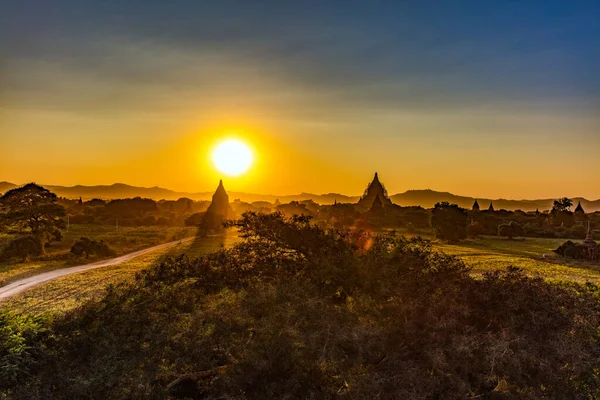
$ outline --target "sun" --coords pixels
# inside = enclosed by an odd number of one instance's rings
[[[253,155],[251,149],[244,143],[235,139],[228,139],[217,145],[212,154],[213,165],[221,172],[229,176],[238,176],[243,174],[251,167],[253,160]]]

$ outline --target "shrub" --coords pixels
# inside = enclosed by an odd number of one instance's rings
[[[447,202],[442,202],[436,204],[432,212],[431,221],[431,225],[435,232],[437,238],[452,242],[466,238],[467,234],[467,224],[468,214],[466,210],[455,204],[451,204]]]
[[[115,254],[114,250],[110,249],[109,247],[103,240],[99,241],[92,240],[86,237],[82,237],[75,242],[71,248],[70,252],[78,256],[84,256],[87,258],[90,256],[114,256]]]
[[[0,397],[4,398],[3,394],[13,386],[19,385],[21,381],[27,379],[36,369],[43,353],[43,342],[49,332],[47,328],[47,320],[43,317],[38,317],[30,315],[17,315],[8,311],[0,311]]]
[[[416,232],[415,226],[410,222],[408,222],[405,227],[407,233],[412,234]]]
[[[504,236],[510,239],[517,237],[523,237],[525,234],[523,227],[518,223],[514,221],[510,221],[510,222],[506,224],[502,224],[498,226],[498,236]]]
[[[156,219],[156,224],[160,226],[166,226],[170,225],[170,221],[168,218],[164,217],[160,217]]]
[[[432,250],[431,243],[422,239],[372,235],[356,230],[323,229],[310,223],[310,218],[246,213],[236,225],[245,240],[232,248],[191,260],[183,257],[166,259],[137,275],[136,281],[109,288],[105,296],[55,320],[49,340],[32,339],[32,343],[48,350],[33,359],[39,367],[10,387],[13,398],[247,398],[406,398],[569,399],[598,397],[600,359],[598,287],[591,285],[561,286],[526,276],[516,268],[472,278],[467,267],[458,259]]]
[[[10,241],[2,251],[0,255],[0,259],[7,260],[13,258],[18,258],[24,260],[31,256],[38,256],[44,254],[44,247],[42,239],[39,235],[28,235],[19,237]]]
[[[569,240],[564,243],[554,250],[552,251],[562,256],[577,259],[584,259],[587,251],[587,247],[583,244],[575,243]]]
[[[485,233],[485,228],[482,224],[478,222],[474,222],[474,223],[468,225],[467,230],[467,235],[471,238],[475,238]]]

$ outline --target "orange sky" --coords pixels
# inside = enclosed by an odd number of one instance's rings
[[[265,9],[248,5],[188,4],[188,9],[163,4],[131,9],[125,2],[77,3],[64,8],[40,2],[34,8],[15,1],[11,18],[0,23],[0,181],[65,185],[126,183],[141,186],[159,186],[179,191],[212,191],[221,176],[208,161],[214,144],[233,135],[245,140],[255,151],[256,162],[247,175],[226,179],[228,190],[267,194],[326,193],[361,194],[376,170],[390,193],[426,188],[477,197],[527,198],[574,197],[600,198],[600,96],[597,83],[600,54],[593,32],[599,28],[588,11],[557,10],[550,20],[541,20],[539,10],[517,3],[496,10],[485,2],[474,2],[459,13],[454,6],[440,4],[435,14],[427,7],[391,1],[376,8],[366,6],[341,7],[318,1],[310,10],[294,3],[273,4]]]

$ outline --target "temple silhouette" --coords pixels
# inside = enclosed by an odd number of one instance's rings
[[[391,200],[388,195],[387,191],[384,186],[380,181],[376,171],[374,178],[365,191],[363,195],[358,202],[358,206],[363,209],[368,210],[372,208],[378,209],[393,204]]]
[[[218,215],[224,218],[233,218],[233,211],[229,203],[229,197],[223,185],[223,181],[221,179],[215,192],[212,197],[212,201],[210,205],[207,210],[208,214]]]

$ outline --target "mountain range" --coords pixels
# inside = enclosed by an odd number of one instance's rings
[[[213,192],[200,192],[194,193],[178,192],[158,187],[140,187],[119,183],[109,185],[84,186],[82,185],[70,186],[42,185],[62,197],[71,198],[77,198],[81,197],[85,200],[93,198],[101,198],[106,199],[138,197],[157,199],[174,200],[185,197],[195,200],[210,200]],[[437,202],[446,201],[470,209],[476,199],[468,196],[461,196],[446,192],[441,192],[428,189],[424,190],[411,190],[389,196],[393,202],[401,206],[421,206],[427,208],[433,207]],[[331,204],[335,201],[342,203],[357,203],[360,196],[350,196],[334,193],[323,194],[303,193],[292,195],[265,195],[230,191],[229,195],[232,200],[239,199],[246,202],[263,201],[274,202],[278,200],[283,203],[293,201],[312,200],[320,204]],[[523,200],[477,198],[481,209],[486,209],[492,201],[495,209],[534,211],[538,209],[542,211],[551,209],[554,199],[545,199]],[[577,197],[572,199],[575,205],[580,202],[586,212],[593,212],[600,211],[600,199],[593,200]],[[18,185],[8,182],[0,182],[0,194],[18,186]]]

